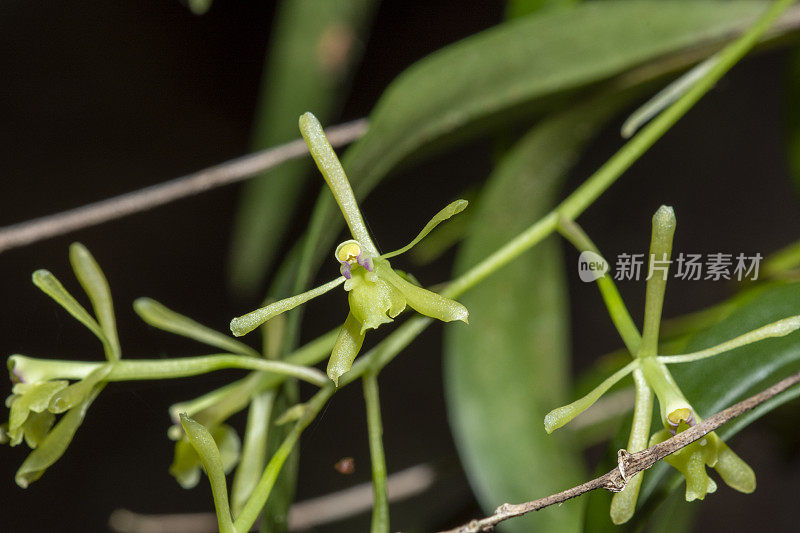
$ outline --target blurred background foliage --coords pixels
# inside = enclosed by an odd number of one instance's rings
[[[425,286],[449,279],[541,216],[620,146],[619,128],[627,113],[676,74],[710,53],[761,9],[763,1],[593,2],[522,0],[462,3],[453,1],[308,0],[236,3],[190,3],[197,16],[177,2],[49,4],[47,9],[18,1],[0,7],[0,67],[3,71],[1,226],[153,184],[256,149],[297,137],[296,120],[301,111],[314,111],[326,125],[370,115],[372,129],[343,158],[367,218],[383,249],[394,249],[443,204],[467,191],[475,199],[464,219],[439,229],[441,245],[411,267]],[[470,328],[431,328],[381,375],[384,436],[389,473],[429,461],[437,467],[436,498],[424,493],[393,508],[392,528],[413,531],[450,526],[503,503],[541,496],[580,481],[608,460],[603,438],[614,437],[624,412],[591,428],[546,437],[540,423],[544,412],[577,395],[571,381],[587,388],[620,359],[599,357],[620,347],[595,288],[578,281],[574,251],[552,238],[465,296],[472,315]],[[299,160],[245,183],[1,255],[3,340],[6,352],[85,359],[95,340],[57,311],[28,282],[28,273],[43,266],[66,279],[65,249],[74,239],[86,243],[105,270],[115,296],[121,340],[131,358],[192,355],[192,347],[143,325],[128,304],[145,295],[222,331],[230,318],[257,304],[268,290],[276,297],[311,282],[341,227],[308,160]],[[771,254],[800,236],[797,193],[799,63],[788,33],[743,62],[579,220],[607,256],[647,251],[650,215],[661,204],[674,205],[678,218],[675,252]],[[166,406],[231,381],[231,372],[187,380],[112,385],[95,404],[64,458],[24,492],[12,483],[24,449],[3,450],[1,486],[8,531],[66,530],[79,521],[87,531],[104,530],[111,510],[123,507],[146,513],[207,512],[211,501],[207,485],[183,492],[166,472],[172,457]],[[723,488],[700,504],[687,504],[669,493],[675,479],[665,467],[647,477],[641,511],[630,528],[671,526],[671,531],[791,530],[793,491],[800,468],[797,402],[783,405],[734,439],[737,451],[755,468],[761,488],[748,497]],[[677,345],[700,349],[782,316],[799,313],[792,257],[768,286],[744,287],[725,282],[670,280],[664,312],[669,319],[729,301],[703,321],[675,322]],[[339,490],[370,478],[364,409],[359,389],[344,389],[304,435],[296,487],[299,500]],[[795,335],[715,358],[675,376],[705,416],[800,368],[800,342]],[[508,531],[599,531],[610,526],[606,494],[598,494],[507,524]],[[302,237],[313,208],[318,231],[312,256],[296,280],[270,285],[274,271]],[[299,339],[305,342],[339,324],[345,303],[330,297],[307,306]],[[644,283],[620,282],[620,291],[640,323]],[[319,531],[364,530],[367,515]],[[332,467],[343,457],[354,457],[355,473],[343,476]],[[324,262],[319,279],[329,279],[333,267]],[[727,437],[744,425],[739,422],[719,433]],[[243,413],[231,420],[242,431]]]

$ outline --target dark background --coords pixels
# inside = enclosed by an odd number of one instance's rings
[[[172,178],[247,152],[252,115],[274,7],[271,3],[217,1],[208,15],[198,18],[174,1],[43,3],[12,0],[0,6],[0,226],[69,208]],[[661,203],[674,205],[679,221],[675,252],[770,253],[800,236],[798,205],[785,160],[783,130],[785,52],[769,52],[743,62],[580,220],[607,255],[647,250],[650,216]],[[76,295],[79,291],[66,261],[68,244],[76,239],[89,246],[108,276],[115,298],[125,357],[163,357],[207,353],[204,348],[145,327],[129,307],[134,298],[147,295],[220,330],[256,301],[234,300],[226,289],[226,253],[239,186],[233,186],[69,235],[3,253],[0,259],[0,347],[3,352],[86,360],[103,358],[97,341],[29,282],[31,271],[50,268]],[[64,457],[26,491],[15,486],[12,476],[29,450],[24,446],[1,449],[0,491],[1,531],[103,531],[110,512],[120,507],[148,513],[210,511],[211,496],[205,479],[192,491],[183,491],[167,473],[173,446],[166,438],[167,406],[229,381],[237,372],[226,372],[189,380],[110,385],[97,400]],[[431,1],[420,3],[386,0],[381,5],[341,120],[365,116],[388,83],[407,66],[430,52],[500,21],[504,2]],[[382,401],[389,472],[427,461],[453,463],[455,451],[446,421],[440,369],[441,327],[426,332],[382,374]],[[750,497],[722,487],[700,507],[698,530],[791,531],[795,485],[800,479],[800,457],[778,428],[782,420],[800,415],[792,404],[748,429],[734,440],[737,452],[757,470],[760,488]],[[481,141],[436,157],[386,182],[362,205],[373,232],[389,248],[408,239],[408,227],[416,227],[468,183],[479,183],[491,169],[490,143]],[[361,388],[351,386],[338,395],[304,437],[298,498],[323,494],[370,479]],[[581,283],[570,269],[576,372],[619,344],[594,288]],[[479,513],[459,472],[433,500],[443,502],[438,512],[422,505],[419,513],[431,527],[450,525]],[[733,292],[725,283],[671,282],[665,317],[703,308]],[[345,313],[345,301],[331,296],[307,306],[305,335],[310,338],[340,323]],[[617,121],[593,145],[567,185],[571,190],[620,145]],[[453,253],[414,273],[427,285],[448,279]],[[621,283],[621,291],[639,321],[644,284]],[[357,473],[343,477],[331,467],[342,456],[354,456]],[[319,188],[320,179],[306,194],[308,206]],[[330,530],[361,530],[360,525],[338,525]],[[569,249],[568,265],[578,257]],[[398,528],[408,524],[396,515]]]

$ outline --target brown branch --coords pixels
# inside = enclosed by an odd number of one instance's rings
[[[299,139],[275,147],[243,156],[172,180],[62,212],[0,228],[0,252],[102,223],[156,207],[183,198],[194,195],[222,186],[238,182],[272,168],[282,163],[302,156],[307,153],[306,143]],[[360,119],[326,129],[326,134],[334,147],[350,143],[362,136],[367,128],[367,119]]]
[[[722,425],[754,408],[800,382],[800,372],[782,380],[768,388],[712,416],[700,423],[663,442],[639,452],[631,454],[621,449],[618,454],[619,466],[604,475],[572,488],[546,497],[520,504],[504,504],[497,508],[492,515],[482,519],[477,519],[453,529],[440,533],[474,533],[493,530],[494,526],[506,520],[561,503],[595,489],[602,487],[616,493],[623,489],[627,481],[640,472],[651,467],[658,461],[699,439]]]

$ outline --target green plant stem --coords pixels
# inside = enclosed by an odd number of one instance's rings
[[[648,384],[641,369],[636,368],[633,373],[635,389],[635,399],[633,419],[627,447],[628,453],[634,453],[648,448],[653,406],[653,393]],[[622,491],[613,496],[610,511],[612,521],[616,524],[621,524],[626,522],[633,516],[644,475],[637,475],[629,481]]]
[[[389,533],[390,527],[389,510],[387,488],[387,471],[382,438],[383,432],[380,408],[379,390],[377,378],[377,373],[369,372],[362,378],[363,390],[366,406],[369,444],[372,472],[374,502],[372,512],[371,533]]]
[[[327,385],[329,381],[324,373],[314,368],[278,361],[259,359],[247,356],[227,354],[217,354],[204,356],[157,360],[121,360],[115,363],[105,381],[124,381],[169,379],[193,376],[218,370],[234,368],[256,370],[286,376],[295,377],[321,387]],[[18,355],[9,358],[14,370],[20,369],[26,380],[34,381],[52,379],[82,379],[105,363],[75,362],[71,361],[36,359]]]
[[[303,431],[315,418],[336,390],[331,382],[318,391],[306,404],[307,409],[283,441],[268,463],[252,495],[234,522],[234,528],[237,533],[247,533],[254,523],[266,502],[283,465],[289,456]]]
[[[613,323],[631,355],[635,355],[638,351],[641,343],[641,336],[626,307],[615,284],[610,276],[605,275],[595,280]],[[590,251],[602,257],[598,249],[588,236],[577,223],[562,216],[559,220],[559,231],[566,239],[572,243],[579,252]]]

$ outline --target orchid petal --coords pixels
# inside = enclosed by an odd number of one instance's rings
[[[299,127],[311,154],[330,189],[343,215],[352,235],[365,249],[370,255],[377,255],[377,250],[370,236],[357,203],[350,184],[339,160],[325,135],[322,127],[318,120],[313,114],[306,112],[299,118]]]
[[[610,376],[599,385],[583,397],[567,405],[555,409],[551,411],[545,416],[544,423],[545,429],[548,434],[563,426],[569,422],[592,405],[606,392],[614,385],[634,370],[638,365],[638,361],[635,360],[630,363]]]
[[[351,312],[347,316],[334,345],[327,367],[327,374],[337,387],[339,379],[342,375],[349,371],[364,341],[365,335],[362,325]]]
[[[460,199],[453,202],[441,210],[431,219],[414,239],[407,245],[397,250],[382,255],[379,257],[386,259],[399,255],[406,252],[412,248],[417,244],[434,229],[441,223],[464,210],[468,204],[467,200]]]
[[[417,286],[407,281],[392,270],[388,264],[380,264],[376,266],[376,272],[400,291],[406,299],[408,305],[421,314],[447,322],[458,320],[468,323],[468,311],[465,306],[455,301]]]
[[[325,284],[300,294],[278,301],[239,317],[233,319],[230,324],[230,328],[233,334],[238,337],[246,334],[252,331],[265,322],[275,316],[292,309],[310,300],[328,292],[346,281],[345,277],[341,276]]]
[[[150,298],[138,298],[133,305],[134,310],[144,322],[156,328],[189,338],[233,353],[260,357],[259,353],[250,347],[229,337],[229,336],[212,329],[168,308],[162,304]]]
[[[121,352],[117,331],[115,316],[111,294],[108,282],[102,270],[88,249],[80,243],[73,243],[69,249],[69,257],[72,268],[78,280],[91,301],[96,317],[107,341],[104,345],[107,359],[112,360],[120,360]]]

